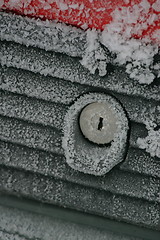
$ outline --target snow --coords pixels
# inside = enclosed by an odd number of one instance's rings
[[[160,129],[155,129],[158,128],[158,125],[153,122],[146,122],[146,127],[148,131],[148,136],[144,138],[138,138],[137,142],[138,146],[142,149],[144,149],[153,157],[158,156],[156,157],[160,158]]]

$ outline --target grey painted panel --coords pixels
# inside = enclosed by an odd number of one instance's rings
[[[129,79],[128,75],[125,73],[123,68],[117,68],[110,74],[102,78],[97,74],[91,74],[79,63],[79,59],[70,57],[66,55],[53,52],[47,52],[43,50],[37,48],[29,47],[11,42],[2,41],[0,44],[0,63],[9,67],[14,67],[22,69],[31,71],[35,73],[39,73],[42,75],[55,77],[69,81],[82,84],[86,84],[95,87],[100,87],[108,90],[117,91],[117,92],[135,96],[140,96],[149,99],[160,100],[159,92],[160,86],[145,85],[145,86],[138,84],[136,81]]]
[[[75,184],[64,181],[57,180],[53,178],[27,172],[25,173],[21,171],[10,169],[0,167],[0,189],[10,194],[14,194],[33,198],[45,202],[83,211],[123,221],[130,223],[144,225],[142,226],[158,229],[160,230],[159,222],[160,218],[160,206],[156,203],[152,202],[148,202],[141,199],[131,198],[120,195],[116,195],[105,191],[101,191],[97,189],[90,188]]]
[[[150,154],[142,150],[138,149],[130,148],[128,151],[127,157],[126,158],[122,165],[119,167],[124,170],[129,171],[137,172],[141,174],[146,174],[152,176],[154,176],[160,178],[160,163],[158,158],[156,157],[151,157]]]
[[[81,85],[81,88],[79,90],[73,83],[69,85],[67,81],[64,87],[60,81],[56,88],[56,80],[54,87],[48,82],[47,89],[43,88],[45,86],[40,84],[42,83],[37,78],[34,88],[33,86],[35,79],[31,77],[30,82],[32,78],[33,80],[32,84],[29,82],[27,87],[23,82],[21,77],[21,84],[15,83],[13,77],[14,72],[13,70],[11,81],[9,80],[7,75],[4,76],[5,80],[2,80],[3,72],[0,78],[1,78],[0,90],[1,89],[5,90],[5,92],[0,91],[1,105],[1,112],[3,115],[4,108],[4,104],[6,105],[5,107],[6,111],[11,108],[12,103],[12,111],[10,114],[12,115],[15,108],[20,114],[22,107],[28,108],[27,113],[32,112],[33,115],[38,114],[38,111],[44,112],[44,115],[48,113],[48,111],[50,116],[52,111],[58,111],[59,107],[59,114],[55,115],[53,118],[54,125],[59,123],[54,122],[54,118],[62,118],[59,120],[62,124],[63,118],[64,117],[60,116],[65,114],[68,104],[73,102],[76,98],[86,92],[95,91],[100,91],[99,89]],[[125,96],[115,93],[110,93],[113,95],[119,100],[125,109],[130,120],[142,123],[153,120],[159,123],[160,119],[160,109],[158,109],[158,104],[154,101],[147,101],[142,98],[137,99],[129,96]],[[26,95],[33,98],[29,98],[20,95]],[[38,100],[39,98],[43,100],[47,100],[47,102]],[[17,94],[11,94],[10,92],[19,93]],[[34,105],[37,105],[37,109],[35,109]],[[27,114],[26,112],[25,117],[28,118]],[[8,97],[8,101],[4,100]],[[24,71],[23,73],[25,76],[26,74]],[[25,91],[29,88],[28,92]],[[50,100],[53,104],[49,103]],[[10,91],[7,93],[6,90]],[[16,79],[18,83],[18,79],[16,78]],[[63,91],[65,87],[65,92]],[[22,116],[25,114],[23,112]]]
[[[6,92],[1,92],[0,90],[0,114],[4,116],[6,116],[13,117],[18,119],[22,119],[47,126],[54,127],[61,130],[63,127],[63,120],[66,113],[67,108],[68,107],[63,104],[59,104],[43,101],[36,99],[28,98],[24,96],[18,95],[18,96],[14,94]]]
[[[159,121],[158,102],[160,98],[160,89],[158,85],[142,86],[129,78],[122,68],[113,68],[107,76],[100,78],[97,74],[93,75],[83,68],[76,56],[81,56],[85,45],[85,35],[83,31],[68,27],[69,32],[60,32],[64,25],[49,25],[45,26],[27,18],[19,17],[1,12],[0,19],[0,35],[1,39],[14,42],[1,41],[0,44],[0,126],[0,148],[1,152],[0,159],[0,190],[9,193],[25,196],[50,203],[77,209],[99,215],[153,228],[160,229],[160,204],[160,172],[158,159],[150,157],[147,153],[137,148],[137,138],[146,136],[147,132],[143,124],[145,120],[152,120]],[[96,177],[74,171],[66,165],[61,142],[64,116],[68,108],[80,95],[92,91],[109,93],[117,98],[123,105],[131,122],[130,144],[125,161],[118,165],[109,173],[103,177]],[[28,30],[23,28],[22,24],[29,25]],[[56,53],[53,51],[64,52],[68,55]],[[68,38],[66,45],[64,43],[64,37]],[[47,42],[47,47],[43,44]],[[12,24],[14,20],[14,28]]]
[[[33,240],[31,239],[38,240],[93,240],[91,239],[98,240],[141,240],[137,237],[132,237],[128,235],[119,233],[118,232],[114,233],[108,230],[100,229],[85,225],[74,223],[53,217],[52,218],[41,214],[26,212],[23,210],[17,210],[13,208],[4,207],[0,206],[1,217],[0,222],[0,239],[4,240]]]
[[[65,164],[65,159],[63,155],[51,153],[44,151],[27,147],[22,145],[14,144],[13,143],[0,141],[0,149],[1,153],[0,164],[15,167],[19,169],[25,169],[29,171],[31,170],[36,171],[45,175],[52,175],[56,177],[60,176],[68,178],[69,177],[71,182],[71,178],[73,177],[73,181],[77,182],[78,180],[87,183],[87,179],[90,179],[88,184],[91,184],[93,181],[93,187],[99,187],[99,179],[91,175],[87,175],[73,170],[69,168],[67,164]],[[120,165],[115,168],[119,168],[125,171],[138,173],[142,175],[156,177],[160,178],[160,171],[159,160],[155,157],[150,157],[150,155],[142,150],[139,149],[129,148],[127,154],[126,159]]]
[[[132,197],[141,198],[151,201],[160,202],[160,179],[132,172],[121,171],[116,168],[112,169],[109,173],[102,177],[97,177],[90,175],[81,173],[72,169],[66,164],[64,156],[43,152],[31,149],[24,147],[2,142],[0,142],[0,148],[1,152],[0,165],[18,169],[22,171],[27,171],[32,172],[46,176],[51,177],[69,182],[74,183],[85,186],[103,190],[111,192],[115,194],[120,194]]]
[[[46,100],[52,102],[60,103],[65,104],[71,104],[73,100],[87,91],[91,91],[91,87],[85,86],[75,83],[74,84],[68,81],[64,81],[64,80],[47,76],[40,75],[39,73],[36,74],[30,71],[26,71],[22,69],[18,69],[9,67],[9,68],[0,65],[0,89],[6,90],[15,93],[26,95],[30,97],[34,97],[40,99]]]
[[[3,140],[9,140],[16,143],[23,144],[30,147],[37,148],[50,151],[50,152],[61,153],[63,152],[61,144],[61,133],[57,130],[53,128],[52,129],[48,127],[44,126],[43,127],[41,126],[30,124],[26,122],[17,120],[17,119],[2,117],[1,115],[0,120],[0,126],[1,124],[0,133],[0,139]]]
[[[86,39],[86,32],[76,28],[63,24],[59,24],[55,21],[47,22],[39,20],[35,21],[35,19],[31,19],[23,16],[18,16],[13,14],[9,14],[4,12],[0,12],[0,38],[3,40],[13,41],[29,46],[33,46],[44,49],[48,51],[55,51],[65,53],[71,56],[82,56],[85,49]]]

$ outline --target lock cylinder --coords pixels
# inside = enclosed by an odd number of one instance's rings
[[[83,109],[80,115],[80,119],[79,124],[80,124],[80,128],[84,136],[92,142],[94,143],[101,144],[109,144],[114,138],[114,136],[117,131],[117,119],[116,115],[112,109],[112,105],[106,102],[96,102],[88,105]]]

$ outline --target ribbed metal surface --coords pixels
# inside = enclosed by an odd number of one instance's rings
[[[115,233],[109,230],[100,229],[93,227],[86,226],[82,224],[73,223],[71,220],[65,219],[61,220],[54,216],[52,218],[41,214],[40,213],[36,214],[35,212],[27,212],[23,210],[19,210],[11,208],[5,207],[0,206],[1,217],[0,220],[0,239],[3,240],[45,240],[61,239],[66,240],[93,240],[91,239],[100,240],[142,240],[142,238],[130,235],[119,233],[119,230]],[[147,240],[151,239],[148,235]],[[59,210],[60,216],[62,214]],[[155,239],[158,240],[157,236]],[[54,211],[52,212],[56,215]]]
[[[0,16],[0,35],[1,39],[6,39],[10,41],[14,41],[23,44],[32,46],[39,47],[48,51],[50,50],[53,51],[64,52],[71,56],[82,56],[85,49],[86,39],[86,33],[79,29],[73,27],[67,26],[64,24],[56,23],[51,23],[48,21],[44,22],[40,20],[35,21],[29,18],[24,17],[6,13],[1,11]]]
[[[154,119],[158,122],[158,101],[160,97],[158,86],[142,86],[129,79],[122,69],[116,69],[101,79],[97,74],[93,75],[81,66],[79,59],[51,51],[60,51],[55,47],[47,52],[40,47],[38,42],[30,44],[33,38],[28,35],[27,40],[23,42],[24,34],[18,23],[20,18],[22,22],[27,20],[20,17],[14,16],[1,13],[0,23],[3,27],[0,31],[0,37],[5,41],[0,42],[0,154],[0,189],[5,192],[39,200],[91,213],[156,229],[160,229],[160,163],[158,159],[152,157],[143,150],[137,148],[137,138],[148,135],[143,122]],[[63,134],[63,120],[69,106],[81,95],[90,91],[94,91],[110,93],[120,101],[126,110],[130,121],[130,136],[128,152],[125,161],[118,165],[103,177],[96,177],[75,171],[66,164],[61,142]],[[18,38],[13,38],[14,33],[13,20],[17,20],[15,29],[19,27]],[[31,23],[37,30],[37,34],[44,29],[44,25],[37,29],[33,19]],[[14,42],[17,42],[37,46],[31,48]]]

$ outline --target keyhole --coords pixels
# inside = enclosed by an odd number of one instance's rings
[[[101,131],[103,127],[103,118],[101,116],[99,119],[98,130]]]

